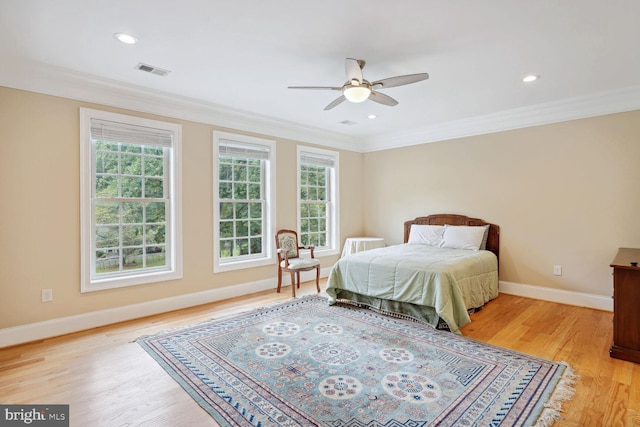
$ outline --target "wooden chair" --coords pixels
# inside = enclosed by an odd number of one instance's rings
[[[277,292],[279,293],[281,289],[282,277],[282,272],[289,272],[291,276],[292,294],[294,298],[296,287],[300,288],[300,272],[305,271],[316,270],[316,287],[319,294],[320,290],[319,284],[320,270],[320,262],[314,256],[314,246],[300,246],[298,242],[298,236],[296,231],[290,230],[279,230],[275,235],[278,263],[278,279]],[[310,258],[300,257],[300,249],[305,249],[310,250]]]

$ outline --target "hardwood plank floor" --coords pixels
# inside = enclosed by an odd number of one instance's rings
[[[0,349],[0,404],[70,404],[71,426],[213,426],[217,425],[134,340],[141,336],[290,299],[290,287],[277,294],[275,290],[149,317],[12,347]],[[581,378],[577,381],[575,397],[563,406],[563,420],[557,422],[554,427],[580,426],[609,427],[640,426],[640,365],[609,358],[608,351],[612,337],[612,313],[501,294],[481,311],[472,315],[472,323],[463,328],[464,336],[552,360],[568,362]],[[314,283],[303,283],[298,295],[315,293]]]

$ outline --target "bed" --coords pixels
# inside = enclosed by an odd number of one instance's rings
[[[391,315],[413,319],[441,329],[446,329],[459,334],[461,327],[470,322],[469,311],[480,309],[498,294],[499,226],[488,223],[481,219],[452,214],[438,214],[414,218],[404,223],[404,244],[390,246],[352,254],[342,258],[333,266],[328,278],[326,291],[329,296],[329,304],[344,303],[368,307]]]

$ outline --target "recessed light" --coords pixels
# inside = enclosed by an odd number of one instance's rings
[[[370,119],[375,119],[377,116],[374,114],[369,114],[367,117]]]
[[[113,36],[119,41],[126,44],[134,44],[137,42],[137,38],[131,35],[124,33],[114,33]]]
[[[523,82],[528,83],[535,81],[540,78],[536,75],[526,75],[522,80]]]

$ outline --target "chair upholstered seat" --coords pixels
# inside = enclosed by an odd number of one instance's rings
[[[277,292],[280,292],[282,281],[282,272],[289,272],[291,276],[292,292],[293,297],[295,297],[295,289],[300,287],[300,271],[316,270],[316,287],[319,294],[320,290],[319,285],[320,267],[320,263],[314,256],[314,246],[299,246],[297,232],[292,230],[279,230],[275,236],[277,252],[278,281]],[[308,250],[310,253],[310,258],[300,256],[300,250]]]
[[[288,268],[293,270],[302,269],[309,267],[314,267],[312,266],[320,265],[320,263],[317,259],[303,258],[295,258],[290,260],[289,259],[289,264]],[[282,260],[280,264],[281,267],[284,268],[286,267],[286,261]]]

